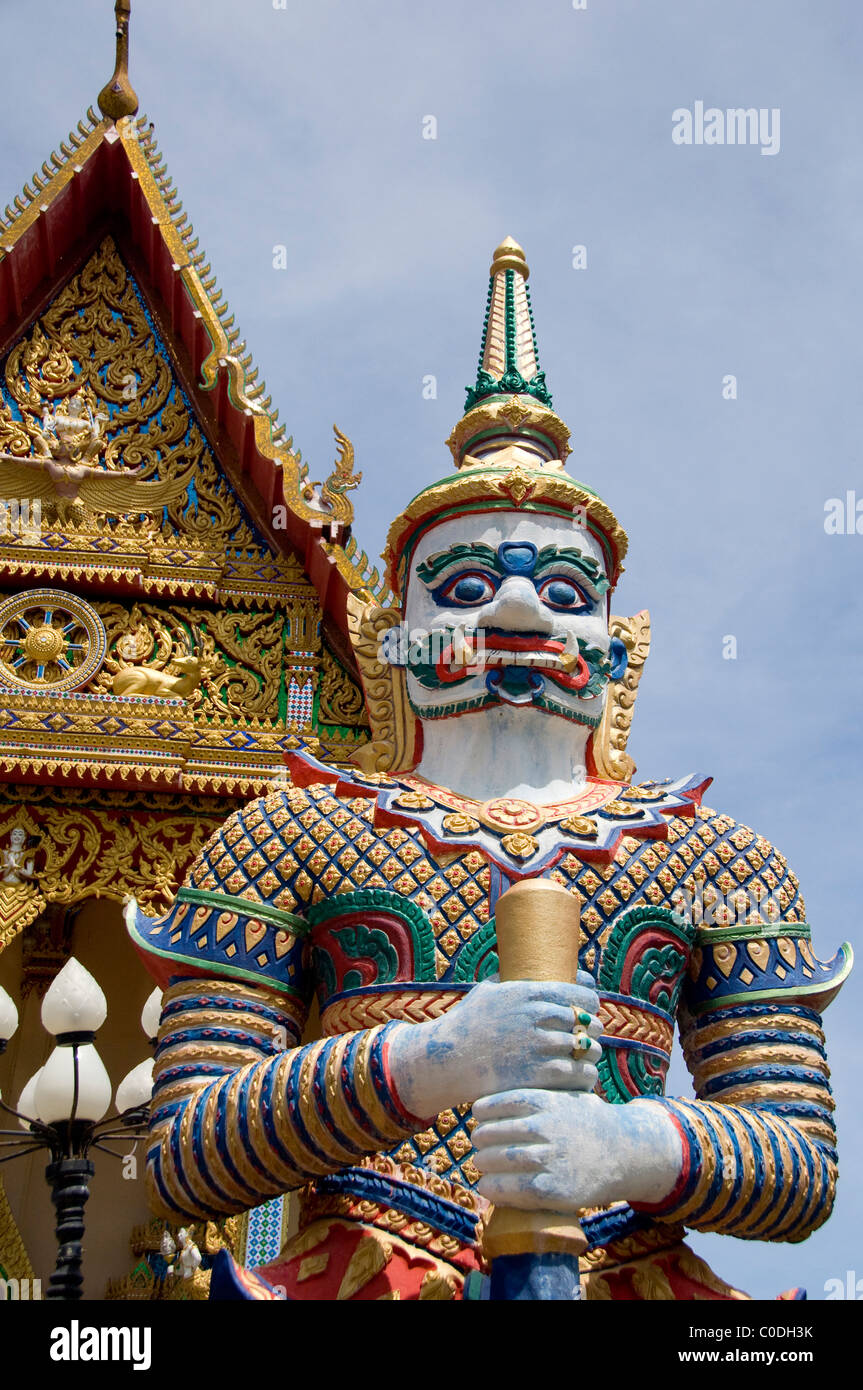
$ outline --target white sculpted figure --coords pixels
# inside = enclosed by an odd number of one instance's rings
[[[20,885],[33,879],[35,875],[33,857],[28,857],[26,852],[27,832],[23,827],[17,826],[10,831],[9,845],[0,852],[0,878],[2,882],[11,885]]]

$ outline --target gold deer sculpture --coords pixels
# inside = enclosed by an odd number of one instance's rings
[[[179,674],[149,666],[124,666],[117,671],[113,679],[113,693],[119,695],[160,696],[164,698],[187,698],[200,686],[202,675],[202,659],[197,653],[175,658],[171,665],[178,668]]]

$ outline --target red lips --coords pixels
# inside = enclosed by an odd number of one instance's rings
[[[496,656],[501,651],[546,653],[550,655],[562,655],[566,649],[563,640],[508,633],[487,632],[485,638],[495,655],[481,663],[486,668],[492,669],[507,665]],[[562,688],[577,691],[583,689],[590,679],[590,671],[583,656],[579,654],[575,668],[571,673],[546,667],[540,669]],[[435,664],[435,672],[442,684],[447,684],[462,680],[466,669],[466,664],[453,667],[454,651],[450,642],[444,649],[439,660]]]

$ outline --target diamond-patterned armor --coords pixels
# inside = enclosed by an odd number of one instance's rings
[[[465,820],[454,819],[453,844],[440,843],[440,813],[452,795],[410,779],[335,773],[309,759],[296,759],[293,785],[283,785],[233,815],[205,846],[170,912],[160,919],[132,918],[132,934],[167,993],[157,1058],[150,1182],[155,1204],[171,1219],[246,1208],[278,1192],[301,1187],[301,1230],[266,1274],[292,1297],[461,1297],[466,1274],[482,1265],[478,1242],[487,1205],[478,1193],[469,1107],[448,1108],[428,1124],[404,1111],[385,1063],[388,1028],[435,1017],[496,970],[493,910],[498,895],[534,864],[514,868],[503,825],[475,824],[474,843],[463,844]],[[735,1296],[682,1243],[683,1225],[759,1238],[800,1240],[829,1214],[836,1173],[831,1099],[819,1016],[848,970],[844,951],[826,966],[813,957],[798,883],[781,854],[747,827],[696,805],[702,787],[691,782],[630,789],[623,801],[599,787],[612,830],[601,853],[589,826],[556,807],[558,847],[540,869],[582,898],[580,964],[597,977],[604,1027],[600,1090],[614,1104],[644,1095],[660,1099],[677,1021],[699,1099],[666,1102],[685,1140],[686,1171],[662,1209],[636,1211],[624,1204],[584,1217],[591,1245],[583,1260],[588,1297]],[[309,1006],[316,993],[323,1042],[301,1044]],[[730,1162],[734,1172],[717,1193],[713,1176]]]

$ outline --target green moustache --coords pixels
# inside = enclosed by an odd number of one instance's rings
[[[602,714],[592,715],[554,697],[558,689],[567,690],[566,676],[556,670],[521,666],[466,667],[448,679],[441,677],[438,666],[452,639],[452,630],[442,630],[412,646],[407,657],[407,667],[423,689],[438,692],[452,689],[453,698],[445,704],[432,707],[419,706],[410,701],[414,713],[425,719],[441,718],[487,708],[508,702],[541,708],[592,728],[598,727]],[[612,666],[610,657],[600,649],[577,638],[579,653],[589,673],[588,681],[578,690],[570,690],[570,694],[582,698],[598,697],[609,684]],[[485,672],[497,676],[495,686],[460,699],[457,692],[462,685]],[[529,690],[527,676],[532,671],[540,678],[535,689]]]

